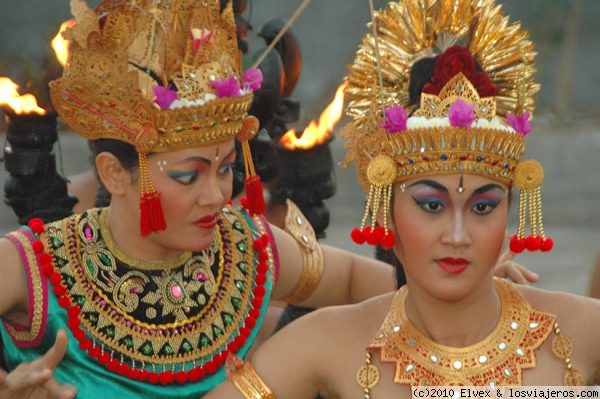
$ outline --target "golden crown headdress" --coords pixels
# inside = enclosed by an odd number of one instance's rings
[[[94,12],[83,0],[71,0],[71,11],[77,23],[63,34],[71,43],[68,61],[62,77],[50,83],[52,100],[56,111],[75,131],[89,139],[111,138],[133,144],[140,155],[142,235],[166,228],[158,196],[149,178],[146,154],[220,143],[236,137],[246,142],[258,129],[257,120],[247,116],[253,98],[252,91],[260,87],[262,76],[257,68],[241,73],[241,54],[237,46],[235,21],[231,1],[221,12],[220,0],[103,0]],[[245,156],[248,149],[244,144]]]
[[[425,175],[456,173],[478,174],[509,185],[515,182],[521,189],[519,229],[511,241],[511,251],[550,250],[554,242],[544,234],[541,212],[541,185],[544,171],[538,161],[519,161],[525,147],[524,139],[529,130],[529,118],[535,104],[533,96],[540,86],[532,81],[535,71],[533,45],[518,24],[511,24],[493,0],[407,0],[391,3],[373,17],[373,34],[365,34],[350,70],[346,92],[349,100],[347,113],[354,121],[345,127],[343,134],[347,137],[345,165],[355,161],[359,181],[368,194],[366,210],[360,227],[352,231],[352,239],[358,243],[368,242],[392,248],[394,240],[388,228],[392,184]],[[437,55],[436,49],[445,51],[436,59],[432,79],[424,85],[417,104],[409,103],[410,70],[416,62],[426,57]],[[531,226],[531,235],[525,236],[527,209]],[[383,210],[383,224],[378,227],[376,219]],[[459,41],[466,42],[466,47],[452,45]]]

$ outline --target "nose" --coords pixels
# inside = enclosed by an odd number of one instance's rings
[[[442,240],[443,243],[450,245],[454,247],[461,247],[466,246],[471,244],[471,237],[467,228],[465,218],[462,212],[458,211],[452,213],[451,218],[448,222],[448,226],[444,233]]]
[[[221,206],[224,202],[224,195],[222,189],[216,176],[212,176],[209,180],[208,184],[199,186],[199,191],[197,195],[197,204],[202,207],[209,207],[214,209]]]

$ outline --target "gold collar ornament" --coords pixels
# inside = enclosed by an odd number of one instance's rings
[[[71,10],[76,23],[63,34],[71,42],[69,57],[62,77],[50,83],[52,102],[57,112],[72,129],[88,139],[116,139],[133,145],[139,154],[140,184],[141,235],[166,229],[159,193],[153,188],[148,169],[147,155],[194,147],[215,145],[237,137],[244,141],[251,139],[258,129],[257,119],[247,115],[253,99],[252,92],[261,87],[262,73],[254,68],[241,72],[241,54],[237,47],[236,30],[232,5],[229,1],[222,11],[219,0],[196,1],[192,0],[102,0],[95,11],[89,8],[84,0],[71,0]],[[251,173],[247,177],[256,181],[256,175]],[[249,152],[244,149],[244,155],[249,158]]]
[[[364,36],[349,74],[346,92],[349,104],[345,112],[354,119],[341,133],[347,138],[345,166],[355,162],[359,183],[368,194],[366,208],[361,225],[352,231],[351,238],[357,243],[378,244],[388,248],[393,246],[393,239],[383,240],[388,230],[391,188],[394,184],[429,175],[450,174],[477,174],[509,186],[515,183],[521,188],[519,231],[511,240],[510,249],[517,254],[525,249],[550,251],[554,243],[544,233],[541,206],[541,188],[543,169],[538,161],[520,161],[525,148],[525,137],[530,131],[529,120],[535,104],[533,96],[540,88],[535,82],[534,46],[518,24],[510,23],[494,0],[407,0],[390,2],[384,9],[376,13],[371,21],[373,32]],[[432,75],[413,99],[409,95],[411,70],[417,61],[437,55]],[[527,219],[530,223],[531,235],[525,236]],[[376,226],[376,220],[384,221],[382,226]],[[466,46],[454,45],[461,40]]]
[[[380,350],[381,362],[395,364],[394,383],[416,386],[449,386],[456,385],[483,386],[520,385],[522,381],[522,371],[536,366],[535,350],[541,346],[553,331],[556,316],[533,309],[525,299],[509,282],[497,279],[494,283],[503,307],[496,327],[483,341],[464,348],[455,348],[438,344],[422,335],[407,318],[405,304],[408,288],[404,287],[395,295],[389,312],[382,326],[370,346],[368,350]]]

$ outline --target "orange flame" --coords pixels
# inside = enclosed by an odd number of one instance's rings
[[[296,131],[293,129],[287,131],[280,140],[280,144],[287,149],[291,150],[300,149],[309,149],[322,143],[329,138],[334,127],[338,123],[342,116],[344,101],[344,91],[348,84],[346,80],[338,88],[334,99],[325,109],[320,116],[318,123],[314,120],[312,120],[299,138],[296,135]]]
[[[19,95],[18,90],[19,86],[17,85],[10,79],[5,77],[0,77],[0,106],[4,106],[6,105],[12,109],[16,114],[27,114],[36,113],[40,115],[45,115],[46,111],[42,108],[38,106],[36,98],[31,94]]]
[[[69,19],[61,24],[59,31],[56,35],[51,41],[51,45],[54,51],[58,61],[64,68],[68,59],[70,41],[63,38],[62,34],[69,28],[73,27],[76,22],[74,19]]]

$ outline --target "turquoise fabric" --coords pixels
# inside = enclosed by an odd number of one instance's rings
[[[24,362],[30,362],[43,355],[53,344],[58,330],[63,329],[67,331],[69,339],[67,353],[58,367],[55,371],[55,376],[59,382],[73,384],[78,390],[77,399],[141,398],[148,399],[198,399],[221,383],[226,379],[225,366],[221,367],[216,373],[198,382],[181,385],[177,383],[165,386],[133,381],[108,371],[80,349],[77,341],[67,326],[68,317],[66,310],[60,307],[56,298],[53,294],[49,292],[48,307],[48,322],[42,342],[37,348],[19,348],[12,344],[12,339],[1,322],[0,331],[4,345],[4,355],[8,369],[12,369]],[[238,352],[238,356],[244,358],[253,343],[264,320],[272,290],[271,276],[268,276],[265,286],[265,295],[260,315],[245,344]],[[246,218],[250,225],[255,229],[252,219]],[[186,369],[192,368],[191,362]],[[155,372],[161,372],[160,368]]]

